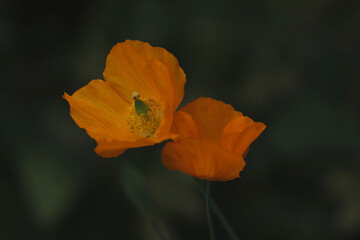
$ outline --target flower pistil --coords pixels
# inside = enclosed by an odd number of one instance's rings
[[[146,99],[140,100],[140,96],[137,92],[133,92],[132,96],[133,96],[134,101],[129,108],[129,115],[127,119],[127,123],[131,132],[138,134],[144,137],[156,137],[156,132],[160,125],[162,118],[161,104],[151,99]]]

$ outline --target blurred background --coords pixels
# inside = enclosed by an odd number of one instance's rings
[[[159,239],[155,231],[160,229],[169,239],[209,239],[204,199],[188,175],[167,170],[161,163],[160,155],[163,144],[127,151],[117,158],[104,159],[94,153],[95,142],[70,117],[68,103],[61,98],[64,92],[71,94],[94,78],[102,78],[106,57],[113,45],[128,39],[137,39],[165,48],[176,56],[188,77],[182,106],[201,96],[210,97],[227,102],[246,115],[267,125],[265,132],[252,144],[241,178],[228,182],[213,183],[213,196],[238,235],[240,239],[318,239],[351,240],[360,239],[360,1],[312,0],[293,1],[277,0],[237,1],[233,0],[184,1],[176,2],[161,0],[118,1],[114,0],[50,1],[1,0],[0,5],[1,105],[0,200],[0,239]],[[219,221],[215,219],[215,229],[218,239],[229,239]]]

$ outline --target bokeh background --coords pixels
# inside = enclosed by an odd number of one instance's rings
[[[241,179],[213,183],[213,196],[233,227],[240,239],[301,239],[352,240],[360,238],[360,1],[319,0],[193,1],[138,0],[130,1],[103,0],[75,1],[1,0],[0,5],[1,105],[0,200],[0,239],[159,239],[155,230],[163,231],[169,239],[209,239],[204,199],[188,175],[167,170],[161,163],[160,155],[163,144],[127,151],[116,159],[101,159],[93,150],[96,144],[70,117],[68,104],[62,97],[63,92],[72,93],[93,79],[102,78],[106,57],[113,45],[128,39],[137,39],[165,48],[177,57],[187,76],[188,81],[182,106],[200,96],[211,97],[232,104],[236,109],[268,126],[265,132],[252,144]],[[217,239],[229,239],[219,222],[215,220]]]

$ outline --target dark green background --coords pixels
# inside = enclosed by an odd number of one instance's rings
[[[113,45],[127,39],[137,39],[165,48],[176,56],[188,77],[182,106],[201,96],[210,97],[227,102],[254,120],[264,122],[268,127],[251,147],[241,179],[214,183],[213,195],[241,240],[253,239],[360,240],[360,33],[360,1],[329,0],[185,1],[177,2],[154,0],[121,1],[109,0],[75,1],[0,1],[1,105],[0,214],[0,239],[157,239],[153,226],[160,226],[170,239],[209,239],[203,198],[189,176],[167,170],[161,163],[160,153],[163,145],[129,150],[116,159],[101,159],[93,150],[96,144],[70,117],[68,104],[62,97],[63,92],[72,93],[93,79],[102,78],[106,57]],[[215,229],[218,240],[228,239],[220,223],[215,219]]]

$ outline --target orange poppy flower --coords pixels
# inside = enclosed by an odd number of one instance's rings
[[[174,114],[184,95],[184,86],[186,82],[186,77],[177,60],[172,54],[160,47],[152,47],[150,44],[138,41],[127,40],[114,46],[107,57],[105,70],[103,75],[105,80],[94,80],[84,87],[78,90],[71,96],[65,93],[63,97],[70,103],[70,114],[79,127],[84,128],[90,137],[96,140],[98,144],[94,151],[103,157],[115,157],[123,153],[126,149],[150,145],[161,142],[166,139],[175,138],[176,134],[170,131]]]
[[[198,178],[210,180],[227,181],[239,177],[239,173],[243,170],[245,163],[244,159],[250,145],[260,134],[266,127],[263,123],[255,122],[248,117],[243,116],[241,112],[235,111],[231,105],[208,98],[199,98],[181,109],[174,114],[172,130],[180,135],[175,141],[167,143],[162,151],[162,162],[169,170],[177,170]]]

